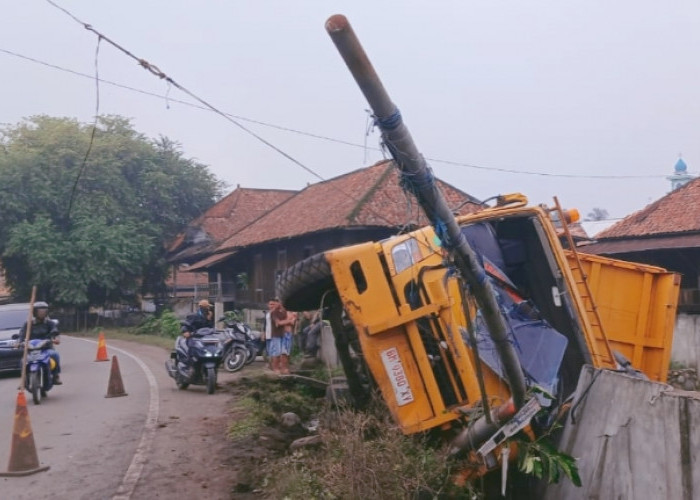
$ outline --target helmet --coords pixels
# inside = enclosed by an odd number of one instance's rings
[[[34,303],[34,309],[48,309],[49,307],[47,303],[43,301],[38,301]]]
[[[208,300],[204,299],[203,299],[199,301],[198,306],[202,308],[210,308],[211,306],[211,305]]]

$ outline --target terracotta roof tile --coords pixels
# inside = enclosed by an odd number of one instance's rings
[[[296,191],[272,189],[256,189],[239,187],[211,207],[199,217],[188,224],[188,229],[205,231],[211,243],[217,244],[224,240],[295,194]],[[169,251],[174,252],[182,249],[187,243],[187,230],[178,235],[169,246]]]
[[[252,224],[230,237],[219,246],[218,251],[261,243],[341,227],[401,227],[407,224],[424,225],[428,223],[414,199],[410,201],[400,187],[398,171],[390,160],[386,160],[369,167],[357,170],[332,179],[311,185],[294,195]],[[437,184],[444,194],[450,206],[456,207],[464,203],[460,210],[460,214],[473,213],[481,207],[474,198],[450,185],[438,180]]]
[[[609,228],[596,235],[598,240],[617,238],[648,236],[700,231],[700,177],[675,190],[644,208],[626,217]]]

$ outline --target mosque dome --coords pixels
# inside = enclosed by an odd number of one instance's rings
[[[674,171],[678,174],[685,173],[687,172],[687,166],[683,159],[679,158],[674,167]]]

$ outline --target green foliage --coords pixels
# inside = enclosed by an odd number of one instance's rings
[[[141,335],[145,334],[150,335],[157,335],[166,337],[175,338],[180,334],[180,321],[174,313],[170,311],[164,311],[160,317],[153,316],[148,318],[135,329],[134,333]]]
[[[535,441],[531,442],[527,440],[518,440],[519,446],[519,469],[526,474],[530,474],[539,479],[544,479],[550,483],[558,483],[562,472],[570,479],[575,486],[580,487],[581,482],[575,458],[559,451],[552,445],[546,435]]]
[[[244,317],[243,313],[239,310],[232,310],[224,312],[224,320],[227,321],[238,322],[242,322],[244,321]]]
[[[20,298],[27,297],[33,284],[38,284],[42,297],[57,303],[83,306],[128,298],[139,292],[156,290],[166,276],[167,267],[164,257],[164,243],[175,236],[184,225],[207,209],[220,193],[221,186],[204,165],[183,157],[177,144],[163,137],[153,141],[134,130],[129,120],[116,116],[99,116],[93,147],[79,181],[76,184],[93,128],[71,119],[36,116],[0,131],[0,253],[8,282]]]

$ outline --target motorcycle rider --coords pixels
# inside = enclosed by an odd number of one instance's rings
[[[187,350],[188,360],[190,357],[190,340],[193,333],[202,328],[214,328],[214,317],[213,306],[205,299],[201,299],[198,304],[198,308],[196,312],[187,316],[186,319],[187,326],[183,326],[182,336],[184,337]],[[195,368],[189,367],[191,371]]]
[[[58,329],[57,321],[52,320],[48,315],[48,304],[43,301],[38,301],[34,303],[32,325],[29,339],[50,339],[54,345],[60,344],[60,333]],[[61,370],[59,353],[54,349],[47,349],[49,355],[55,362],[55,368],[53,372],[53,385],[62,385],[60,374]],[[25,322],[20,331],[20,339],[26,339],[26,333],[27,323]]]

